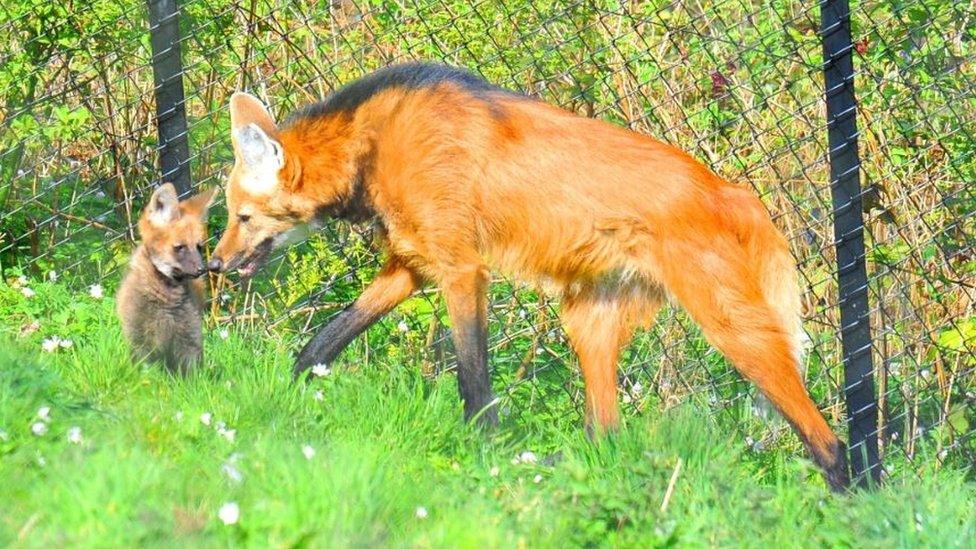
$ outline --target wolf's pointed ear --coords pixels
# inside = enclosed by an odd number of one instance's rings
[[[185,211],[202,219],[206,220],[209,208],[213,203],[217,193],[218,187],[211,187],[183,201],[182,205]]]
[[[150,223],[158,227],[164,226],[177,220],[180,216],[178,200],[176,190],[172,183],[165,183],[157,188],[151,196],[146,210]]]
[[[244,127],[234,130],[233,137],[238,158],[246,167],[245,175],[240,180],[242,187],[248,192],[254,194],[269,194],[278,187],[278,172],[284,167],[285,161],[284,154],[281,144],[271,138],[256,124],[250,124]]]
[[[281,144],[271,138],[257,124],[250,124],[244,127],[233,130],[233,138],[236,144],[240,159],[250,168],[257,168],[261,167],[279,169],[284,166],[284,157]]]
[[[276,135],[277,127],[274,120],[269,111],[261,101],[254,96],[245,92],[235,92],[230,99],[231,128],[234,132],[249,125],[254,124],[261,128],[268,135]]]

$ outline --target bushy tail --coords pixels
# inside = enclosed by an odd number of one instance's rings
[[[726,191],[728,203],[733,206],[723,212],[733,227],[744,250],[753,275],[757,278],[761,293],[768,307],[777,317],[775,323],[786,336],[789,344],[791,361],[801,379],[805,379],[806,372],[804,354],[808,339],[802,325],[802,306],[798,272],[786,239],[773,223],[763,205],[752,193],[739,188],[731,188]],[[756,412],[768,419],[776,418],[772,404],[761,394],[754,404]]]
[[[804,352],[808,342],[808,337],[802,326],[802,305],[798,271],[785,239],[767,220],[774,233],[765,237],[765,250],[757,259],[761,269],[761,283],[767,302],[778,314],[782,324],[789,334],[796,360],[796,366],[802,377],[805,373]]]
[[[846,452],[806,390],[802,377],[802,352],[805,338],[801,323],[801,303],[797,270],[785,239],[772,222],[759,200],[745,190],[731,188],[722,196],[724,208],[719,215],[723,218],[724,240],[713,240],[708,265],[699,266],[683,263],[680,268],[665,269],[665,285],[698,323],[706,337],[742,374],[756,385],[768,400],[794,428],[818,465],[822,468],[831,487],[841,491],[848,483]],[[727,246],[732,235],[738,245]]]
[[[749,262],[756,268],[762,293],[767,303],[778,315],[780,324],[789,336],[796,359],[796,365],[802,376],[805,363],[803,357],[808,340],[802,325],[802,305],[798,271],[787,241],[771,220],[761,201],[750,192],[740,188],[728,188],[726,192],[726,201],[731,206],[724,211],[735,228],[740,241],[744,244]]]

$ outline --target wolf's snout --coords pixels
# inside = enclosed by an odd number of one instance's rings
[[[223,261],[218,257],[212,257],[208,263],[207,268],[212,272],[221,272],[223,267]]]

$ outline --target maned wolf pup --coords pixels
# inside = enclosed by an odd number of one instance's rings
[[[142,214],[138,226],[142,242],[133,253],[128,270],[117,296],[117,308],[124,334],[130,345],[133,360],[163,361],[169,370],[185,373],[202,358],[202,332],[203,280],[199,277],[206,272],[202,251],[206,233],[206,220],[208,209],[213,200],[216,188],[207,190],[180,202],[173,184],[167,183],[156,189]]]

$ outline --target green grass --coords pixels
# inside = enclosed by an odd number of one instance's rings
[[[248,89],[267,101],[278,118],[379,67],[407,59],[443,61],[479,72],[492,82],[665,141],[686,150],[729,181],[753,187],[789,240],[801,270],[808,331],[814,344],[807,376],[810,389],[835,426],[843,423],[842,350],[835,328],[841,324],[828,183],[819,10],[810,1],[732,2],[559,2],[555,0],[287,2],[275,0],[185,0],[181,5],[182,56],[192,179],[199,187],[222,186],[233,159],[227,104],[232,92]],[[976,101],[976,5],[942,0],[863,0],[852,9],[864,200],[866,259],[875,341],[882,452],[894,446],[911,449],[935,437],[953,460],[970,460],[976,452],[975,426],[976,323],[970,287],[976,271],[976,199],[971,183],[976,177]],[[112,283],[131,252],[130,229],[158,177],[155,115],[152,58],[144,1],[94,0],[79,3],[10,0],[0,3],[0,24],[10,45],[0,69],[0,120],[0,272],[5,278],[26,270],[38,276],[52,269]],[[224,286],[218,314],[272,318],[278,332],[321,321],[355,296],[380,266],[379,255],[362,228],[336,221],[271,264],[245,288]],[[694,332],[678,322],[663,322],[631,348],[621,373],[645,381],[649,370],[672,382],[665,403],[734,375]],[[502,348],[493,355],[500,383],[569,351],[564,340],[525,337],[511,344],[505,335],[555,320],[548,302],[532,291],[511,292],[512,285],[498,285],[493,294],[492,333]],[[425,354],[426,342],[442,334],[443,305],[415,298],[396,311],[413,328],[382,348],[396,364],[430,366],[440,349]],[[714,391],[721,405],[743,393],[742,383],[720,384]],[[219,205],[210,214],[211,235],[226,227],[226,210]],[[88,312],[66,299],[61,317]],[[516,402],[536,404],[535,395],[519,389]]]
[[[48,546],[53,543],[90,545],[461,546],[692,545],[965,546],[976,536],[976,487],[961,470],[927,468],[920,476],[901,468],[880,491],[841,497],[829,495],[815,468],[790,445],[762,452],[750,451],[733,429],[695,403],[628,418],[620,434],[595,445],[583,436],[574,413],[554,422],[530,415],[508,420],[494,432],[484,433],[463,424],[454,381],[449,375],[432,380],[391,360],[374,360],[362,368],[351,362],[306,385],[291,383],[291,342],[262,332],[250,333],[232,328],[224,340],[216,329],[206,335],[207,364],[189,379],[170,376],[156,366],[131,365],[108,298],[97,300],[59,284],[35,284],[37,295],[25,299],[15,287],[0,285],[0,481],[0,545]],[[219,508],[230,501],[239,505],[240,522],[226,526],[218,517]],[[50,353],[41,350],[41,340],[57,333],[74,344]],[[538,457],[537,463],[513,463],[513,458],[529,450]],[[233,441],[217,432],[219,421],[236,432]],[[81,443],[67,440],[71,427],[81,427]],[[48,427],[43,437],[32,433],[31,426],[39,421]],[[40,323],[31,334],[20,333],[33,319]],[[37,417],[41,407],[51,407],[47,422]],[[305,444],[315,449],[310,460],[302,453]],[[209,426],[200,421],[203,413],[213,414]]]

